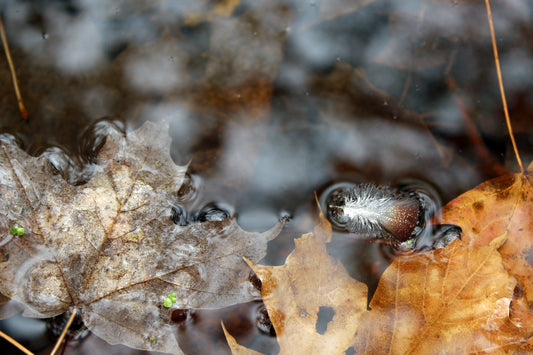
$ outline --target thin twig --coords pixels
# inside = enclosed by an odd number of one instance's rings
[[[34,355],[34,354],[17,341],[6,334],[4,332],[0,331],[0,336],[12,344],[20,350],[26,354],[30,355]]]
[[[2,40],[7,59],[10,69],[12,76],[13,83],[17,99],[20,112],[22,116],[25,120],[28,120],[28,113],[25,108],[22,99],[19,88],[15,70],[12,60],[7,41],[1,17],[0,18],[0,33]]]
[[[518,151],[511,125],[505,94],[503,84],[496,41],[491,11],[489,0],[485,0],[487,10],[487,14],[490,28],[491,36],[496,67],[502,101],[504,112],[509,133],[512,143],[515,155],[522,174],[525,171]]]
[[[57,341],[50,355],[55,355],[67,333],[68,330],[73,322],[78,310],[77,308],[74,308],[70,317],[60,336]]]

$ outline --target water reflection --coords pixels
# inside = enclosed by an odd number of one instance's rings
[[[75,183],[87,177],[82,174],[92,155],[108,126],[97,121],[103,117],[119,117],[130,130],[147,120],[169,122],[173,156],[178,164],[190,163],[191,176],[196,182],[190,210],[198,210],[212,200],[228,205],[245,228],[261,230],[274,224],[284,212],[295,217],[270,252],[268,262],[281,263],[292,247],[291,240],[300,233],[310,231],[316,218],[314,195],[339,182],[386,184],[406,178],[427,182],[434,188],[435,199],[445,202],[483,180],[493,177],[505,162],[507,136],[504,128],[484,4],[462,1],[450,2],[370,0],[364,1],[172,1],[151,0],[131,2],[101,1],[41,1],[5,0],[0,7],[26,106],[30,114],[30,123],[21,122],[6,61],[0,60],[0,125],[2,133],[14,134],[28,151],[36,155],[45,151],[53,165]],[[520,149],[527,159],[531,158],[533,102],[532,47],[529,37],[532,5],[526,2],[508,1],[496,4],[493,10],[507,92],[516,130],[523,135]],[[364,241],[336,240],[330,250],[358,278],[374,285],[383,263],[379,248]],[[90,140],[84,130],[95,133]],[[476,133],[483,144],[475,143]]]

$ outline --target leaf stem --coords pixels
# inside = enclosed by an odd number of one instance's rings
[[[19,109],[23,119],[28,120],[28,113],[23,103],[19,88],[15,70],[12,60],[7,41],[2,20],[0,16],[0,33],[2,40],[7,59],[10,69],[12,76],[13,83],[18,103]]]
[[[28,355],[34,355],[34,353],[33,353],[26,348],[21,344],[11,337],[4,333],[5,332],[0,331],[0,336],[12,344],[16,347],[23,352]]]
[[[491,11],[489,0],[485,0],[492,42],[495,61],[500,90],[504,112],[509,133],[512,143],[515,155],[522,174],[525,171],[518,151],[511,125],[505,94],[504,90],[502,77],[495,35],[492,16]]]
[[[62,342],[65,337],[68,330],[72,324],[77,313],[78,309],[79,308],[74,308],[74,309],[71,314],[67,323],[63,330],[54,347],[50,355],[55,355],[55,354],[59,348]]]

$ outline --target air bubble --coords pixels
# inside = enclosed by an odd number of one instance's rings
[[[332,209],[328,207],[337,203],[342,203],[343,199],[340,197],[344,191],[346,191],[354,187],[356,185],[354,183],[343,182],[334,184],[329,187],[320,195],[319,200],[320,205],[322,210],[326,215],[328,219],[332,224],[335,229],[340,230],[345,230],[346,226],[346,222],[342,218],[338,218],[336,210]]]
[[[230,212],[226,209],[213,202],[211,202],[204,207],[198,212],[196,220],[199,222],[203,222],[222,221],[230,217]]]
[[[183,207],[179,205],[176,205],[171,208],[172,219],[174,223],[180,226],[185,226],[189,224],[187,220],[187,215]]]
[[[96,159],[99,151],[104,146],[107,136],[113,131],[124,133],[126,131],[123,123],[116,120],[102,119],[89,126],[82,134],[80,138],[80,156],[89,163],[96,163]]]
[[[2,133],[1,135],[0,133],[0,143],[3,144],[16,146],[22,149],[23,147],[23,143],[22,139],[11,134],[6,133]]]
[[[250,275],[249,275],[248,279],[252,284],[258,291],[261,291],[262,285],[262,283],[260,279],[255,273],[256,272],[251,271]]]
[[[279,217],[280,222],[287,223],[293,218],[291,214],[287,211],[282,211],[280,214],[280,219]]]
[[[40,155],[47,158],[54,171],[62,176],[69,183],[74,185],[78,185],[86,182],[88,179],[81,166],[81,164],[73,160],[70,154],[65,151],[59,147],[47,147]]]
[[[189,311],[188,309],[176,309],[172,311],[171,320],[176,323],[180,323],[182,324],[188,319]]]
[[[271,336],[275,336],[276,334],[272,323],[269,317],[268,312],[265,305],[264,304],[260,304],[256,310],[256,325],[260,332],[267,335]]]

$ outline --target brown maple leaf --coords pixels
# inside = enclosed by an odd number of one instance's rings
[[[442,222],[460,225],[463,231],[463,241],[472,246],[491,246],[499,252],[502,258],[505,269],[519,281],[520,289],[524,292],[527,302],[527,308],[533,309],[533,162],[524,173],[520,173],[502,176],[485,182],[473,189],[464,193],[446,205],[442,210]],[[533,317],[530,312],[528,326],[533,328]]]
[[[145,123],[140,129],[126,134],[112,130],[98,155],[93,175],[87,183],[79,186],[70,185],[57,173],[46,157],[31,157],[16,146],[3,144],[0,150],[0,235],[2,239],[0,249],[0,292],[10,299],[3,308],[15,303],[24,309],[24,316],[45,318],[55,316],[69,310],[77,309],[87,327],[111,344],[120,343],[136,348],[181,354],[170,321],[172,308],[216,308],[259,298],[259,293],[249,281],[249,269],[242,261],[243,255],[256,261],[266,254],[266,243],[279,233],[281,224],[262,234],[244,232],[232,218],[183,226],[174,224],[171,217],[171,206],[177,203],[177,193],[184,179],[186,167],[175,166],[169,153],[170,141],[168,126]],[[171,293],[177,293],[172,307],[163,306],[164,299]],[[22,235],[9,232],[15,226],[25,229]],[[7,316],[7,310],[0,315]]]
[[[364,315],[355,337],[354,346],[356,353],[416,354],[441,353],[468,354],[472,353],[515,350],[527,337],[527,331],[514,325],[509,318],[510,306],[517,281],[504,270],[499,254],[490,247],[471,247],[460,240],[455,240],[446,247],[423,253],[416,253],[400,256],[386,270],[382,276],[370,305],[371,310]]]
[[[526,345],[528,330],[515,324],[509,317],[516,281],[503,267],[500,255],[490,246],[475,247],[457,239],[445,247],[423,253],[410,252],[399,256],[384,272],[370,304],[370,310],[366,309],[366,286],[350,278],[342,266],[327,254],[325,246],[331,235],[330,225],[321,214],[321,222],[313,234],[307,234],[296,240],[296,248],[283,266],[273,267],[250,264],[262,281],[262,295],[280,344],[281,354],[342,354],[349,350],[356,353],[388,354],[406,354],[496,352],[512,351]],[[331,307],[334,314],[323,335],[317,332],[317,317],[321,307]],[[248,354],[247,350],[228,338],[234,353]]]

